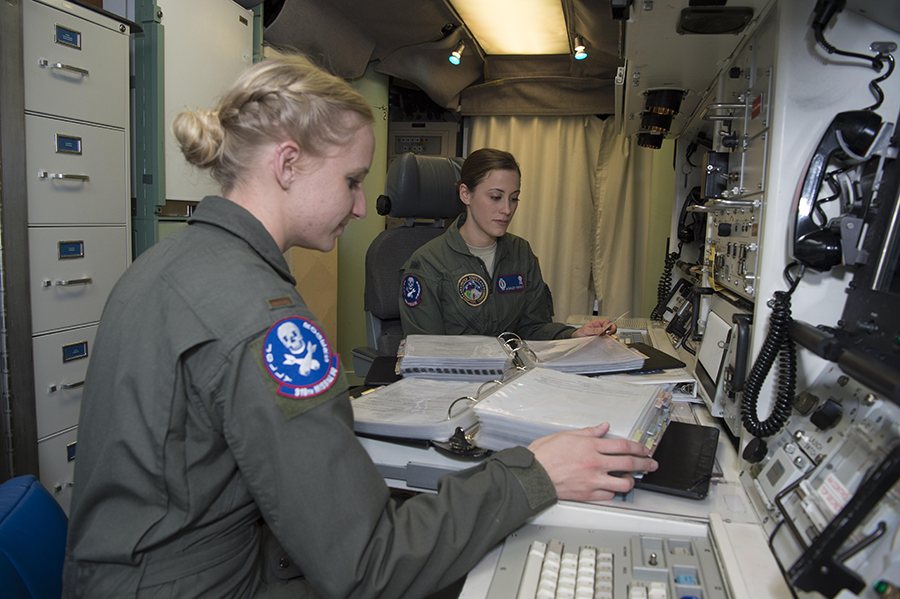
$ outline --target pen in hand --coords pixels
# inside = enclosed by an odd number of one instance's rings
[[[606,328],[605,330],[600,333],[601,334],[606,334],[612,327],[614,325],[622,318],[626,316],[630,311],[631,310],[629,310],[619,316],[610,322],[610,323]]]

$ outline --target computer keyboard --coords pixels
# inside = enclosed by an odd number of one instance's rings
[[[652,346],[649,335],[646,330],[619,329],[616,334],[616,337],[621,341],[627,345],[630,345],[634,343],[643,343]]]
[[[727,599],[711,543],[704,537],[658,536],[625,532],[527,525],[505,540],[486,599],[706,599]]]
[[[627,345],[634,343],[641,343],[654,347],[649,330],[651,323],[650,319],[640,318],[621,318],[616,321],[617,328],[616,337],[621,341]]]

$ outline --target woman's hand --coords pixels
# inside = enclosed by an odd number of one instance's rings
[[[604,334],[613,335],[617,330],[617,326],[613,321],[606,319],[595,319],[574,331],[572,338],[579,337],[583,337]]]
[[[609,424],[605,423],[598,426],[572,431],[559,432],[536,440],[529,445],[529,449],[547,472],[556,489],[558,498],[562,500],[594,501],[611,499],[616,492],[624,493],[630,491],[635,482],[628,472],[652,472],[658,468],[658,463],[648,457],[649,449],[644,445],[624,439],[601,439],[609,429]],[[609,473],[622,473],[615,476]]]

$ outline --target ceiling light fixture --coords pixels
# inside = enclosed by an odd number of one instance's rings
[[[585,48],[584,41],[582,37],[577,34],[574,39],[574,58],[577,60],[582,60],[587,57],[587,53]]]
[[[473,42],[488,56],[503,55],[565,55],[571,52],[571,38],[563,8],[565,3],[557,0],[448,0],[463,23],[472,41],[468,41],[470,52],[478,52]]]
[[[465,41],[460,41],[456,47],[451,53],[448,59],[453,65],[459,65],[461,61],[461,55],[465,48]]]

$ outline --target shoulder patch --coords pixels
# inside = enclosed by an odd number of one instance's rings
[[[263,348],[263,363],[269,376],[279,384],[278,395],[294,399],[302,399],[318,395],[329,389],[335,382],[338,372],[338,356],[333,354],[327,339],[320,329],[312,321],[295,316],[283,319],[272,325],[264,337]]]
[[[402,291],[404,303],[409,307],[413,307],[419,304],[422,299],[422,287],[418,278],[412,275],[408,275],[403,279],[402,286]]]
[[[498,293],[505,293],[524,290],[525,286],[524,276],[520,274],[512,274],[499,277],[497,281]]]
[[[458,292],[461,298],[470,306],[478,306],[484,303],[488,296],[488,286],[484,278],[477,274],[473,273],[462,275],[458,282]]]

